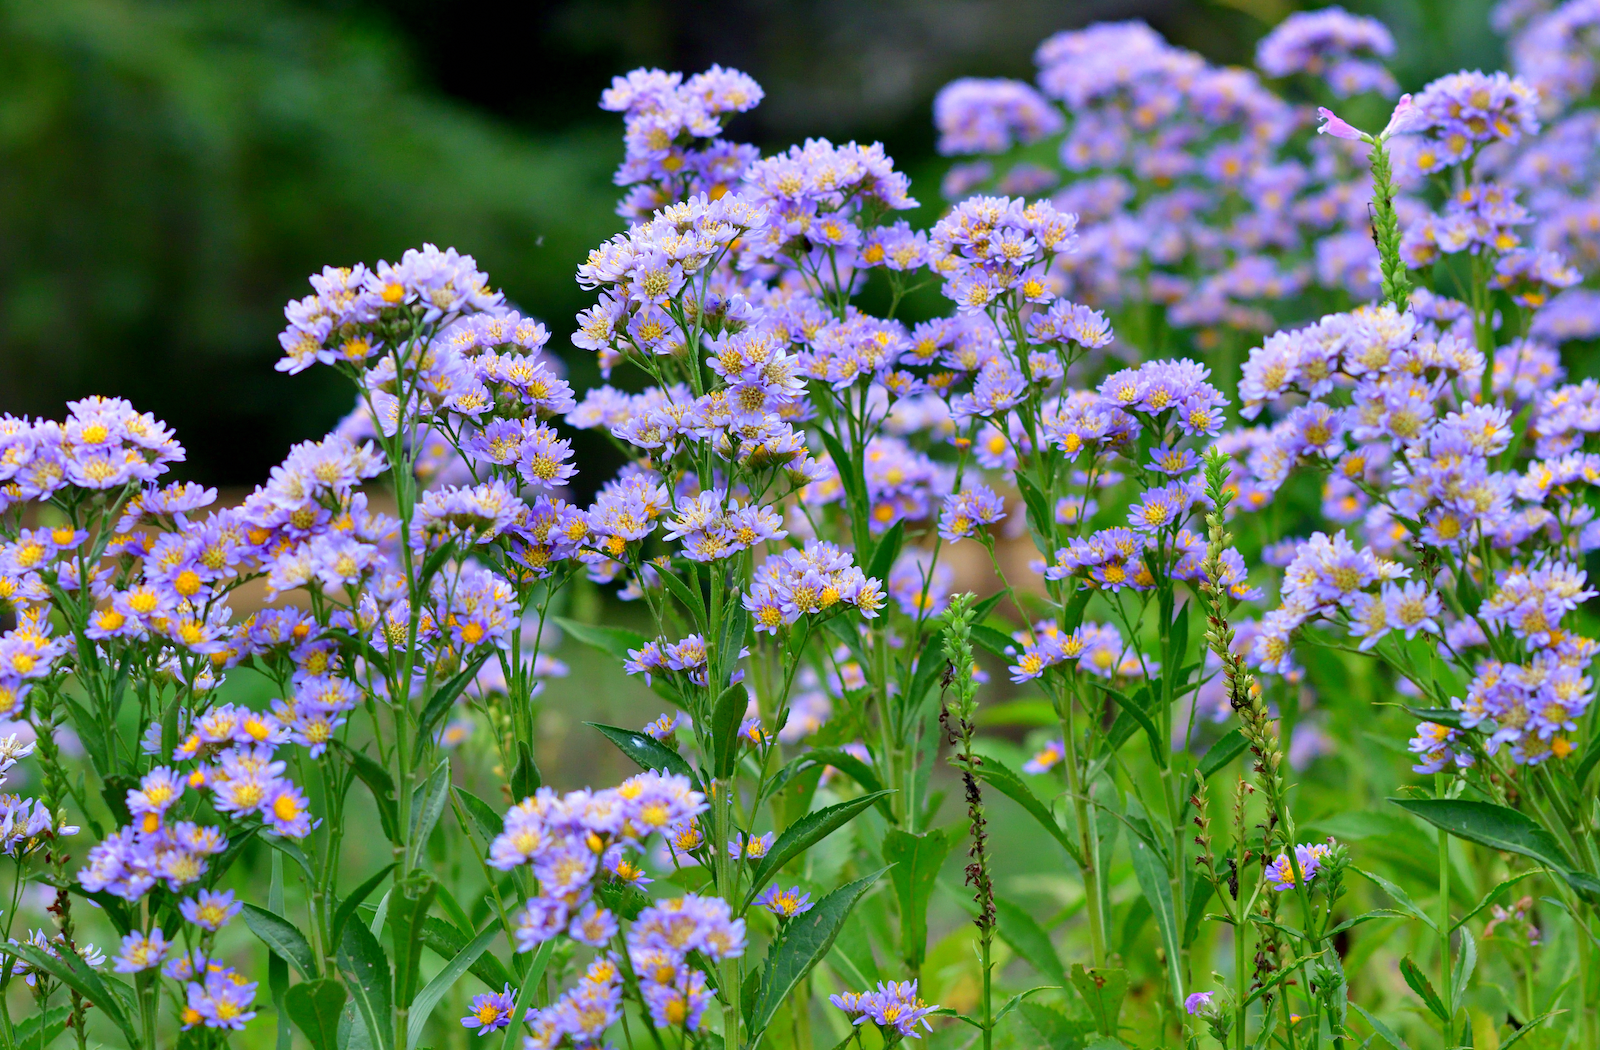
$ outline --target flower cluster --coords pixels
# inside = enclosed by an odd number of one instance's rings
[[[877,989],[859,993],[845,992],[830,996],[830,1003],[852,1018],[852,1024],[859,1025],[869,1022],[877,1026],[887,1039],[904,1037],[919,1038],[918,1025],[931,1032],[931,1026],[926,1018],[940,1007],[923,1002],[917,994],[917,980],[905,982],[880,982]]]

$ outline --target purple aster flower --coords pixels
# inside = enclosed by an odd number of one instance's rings
[[[156,926],[147,935],[136,930],[124,936],[119,953],[114,960],[114,971],[120,973],[135,973],[158,966],[166,956],[170,946],[160,928]]]
[[[472,999],[468,1014],[460,1019],[462,1026],[476,1030],[479,1037],[485,1036],[508,1026],[515,1008],[516,994],[507,982],[501,993],[481,993]]]
[[[1314,879],[1330,849],[1328,844],[1301,844],[1295,846],[1295,860],[1292,864],[1287,855],[1281,853],[1264,873],[1275,891],[1286,891],[1294,888],[1296,884],[1295,866],[1298,865],[1300,875],[1307,884]]]
[[[197,897],[185,898],[180,904],[180,911],[184,919],[208,931],[217,931],[242,910],[242,903],[235,900],[232,890],[220,892],[202,890]]]
[[[783,890],[775,883],[768,886],[757,898],[755,903],[767,909],[780,919],[785,920],[808,911],[814,906],[808,893],[802,892],[798,886]]]

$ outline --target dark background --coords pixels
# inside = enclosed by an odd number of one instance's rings
[[[308,292],[304,276],[323,265],[392,258],[425,240],[469,252],[519,307],[546,320],[580,390],[594,380],[591,362],[569,345],[572,315],[590,300],[571,277],[588,248],[620,229],[610,174],[621,155],[620,120],[595,106],[610,77],[642,64],[695,72],[716,61],[753,74],[768,98],[729,130],[771,152],[808,136],[884,141],[925,205],[912,221],[928,224],[940,208],[930,100],[941,85],[959,75],[1032,77],[1032,48],[1052,31],[1136,16],[1217,63],[1249,63],[1258,37],[1298,5],[1282,0],[1129,2],[1116,0],[570,0],[509,6],[408,0],[0,0],[0,368],[0,411],[61,416],[63,401],[91,393],[123,395],[175,427],[191,458],[177,475],[231,487],[257,483],[293,441],[321,435],[351,406],[350,392],[328,368],[289,377],[273,371],[284,300]],[[1488,0],[1395,0],[1346,5],[1387,21],[1401,45],[1393,67],[1406,90],[1459,67],[1495,68],[1502,56],[1487,23]]]

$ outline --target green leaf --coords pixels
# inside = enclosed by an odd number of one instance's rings
[[[560,616],[551,618],[566,633],[578,641],[608,654],[620,660],[628,660],[628,651],[640,649],[648,641],[644,636],[631,630],[586,624]]]
[[[129,1047],[141,1047],[141,1041],[130,1023],[120,1000],[106,984],[100,975],[92,969],[74,952],[64,952],[60,957],[51,955],[31,944],[10,944],[4,950],[27,961],[35,969],[49,974],[93,1003],[109,1021],[121,1031]]]
[[[658,570],[657,575],[664,585],[690,614],[698,632],[706,631],[707,613],[704,599],[700,591],[697,571],[690,562],[687,570],[695,574],[692,584],[684,582],[672,572],[665,569]]]
[[[255,905],[244,902],[242,909],[242,915],[248,928],[279,957],[293,963],[304,979],[315,980],[318,974],[314,953],[305,936],[289,921]]]
[[[747,908],[762,888],[785,864],[841,827],[888,792],[876,792],[867,794],[805,815],[784,830],[751,875],[751,884],[744,904]]]
[[[1019,470],[1012,475],[1025,504],[1027,517],[1034,536],[1035,545],[1048,558],[1053,555],[1054,519],[1053,510],[1031,478]]]
[[[1573,774],[1576,786],[1580,791],[1583,787],[1587,778],[1597,763],[1600,763],[1600,734],[1596,736],[1574,769]]]
[[[362,883],[338,904],[333,916],[330,935],[330,942],[337,944],[342,942],[342,931],[356,911],[359,905],[376,889],[397,865],[390,863]]]
[[[314,1050],[337,1050],[339,1020],[346,1002],[346,993],[343,985],[332,977],[298,984],[291,987],[285,995],[285,1008],[290,1018],[306,1037]]]
[[[277,1016],[275,1049],[280,1050],[291,1050],[292,1040],[292,1026],[283,1002],[290,984],[289,966],[286,960],[276,952],[270,952],[268,963],[268,986]],[[283,855],[273,850],[271,854],[268,899],[268,909],[274,916],[284,917],[283,872]]]
[[[1456,957],[1451,980],[1451,1004],[1462,1004],[1465,992],[1475,969],[1477,961],[1477,951],[1475,941],[1469,929],[1463,927],[1460,931],[1460,949]]]
[[[882,848],[882,859],[891,866],[890,877],[899,907],[901,932],[900,939],[902,957],[911,972],[919,972],[926,955],[928,905],[940,870],[954,843],[953,829],[934,829],[924,833],[914,833],[892,826],[886,833]]]
[[[1184,921],[1183,944],[1186,949],[1192,945],[1198,934],[1200,926],[1205,917],[1206,907],[1215,891],[1212,881],[1197,870],[1191,874],[1186,895],[1187,899],[1187,915]]]
[[[1574,874],[1559,844],[1550,832],[1525,815],[1515,810],[1488,802],[1460,799],[1413,799],[1389,798],[1390,802],[1457,837],[1506,852],[1516,853],[1541,862],[1560,872],[1577,888],[1588,889]]]
[[[1080,851],[1057,821],[1052,813],[1033,793],[1019,775],[998,759],[991,757],[985,757],[982,764],[975,771],[979,778],[1017,803],[1045,829],[1049,832],[1081,869],[1085,867],[1085,862]]]
[[[1537,1029],[1546,1020],[1555,1015],[1568,1012],[1564,1009],[1553,1009],[1526,1022],[1516,1031],[1508,1036],[1500,1045],[1500,1050],[1507,1050],[1524,1037]]]
[[[718,780],[732,775],[738,759],[740,739],[738,729],[749,703],[749,692],[741,682],[727,687],[719,697],[711,713],[710,728],[712,739],[712,773]]]
[[[1512,885],[1532,876],[1547,873],[1542,869],[1535,868],[1530,870],[1517,873],[1498,883],[1494,887],[1481,897],[1478,903],[1452,925],[1452,932],[1460,928],[1469,920],[1490,907],[1501,892]]]
[[[885,582],[902,548],[904,537],[904,519],[893,524],[879,539],[873,553],[866,575]]]
[[[555,947],[557,940],[553,938],[542,943],[535,953],[521,979],[520,988],[511,1016],[521,1019],[532,1004],[536,988],[541,985],[543,976]],[[507,1026],[502,1044],[502,1050],[518,1050],[527,1030],[520,1022]]]
[[[860,787],[869,792],[882,792],[883,788],[872,768],[854,755],[835,748],[818,748],[804,753],[793,759],[768,781],[761,800],[776,796],[796,777],[819,766],[832,767],[852,778]],[[875,804],[887,820],[892,823],[897,820],[886,800],[880,797]]]
[[[997,896],[994,901],[999,935],[1023,959],[1038,972],[1064,988],[1068,985],[1067,973],[1047,933],[1024,908]]]
[[[466,934],[450,923],[436,916],[428,916],[424,921],[422,931],[422,941],[425,947],[447,960],[453,959],[465,949],[470,942]],[[514,977],[501,961],[491,953],[485,953],[478,956],[470,965],[470,971],[491,988],[499,988],[514,982]]]
[[[394,999],[397,1006],[409,1006],[418,982],[425,919],[438,889],[437,881],[425,870],[418,869],[411,872],[390,893],[387,919],[394,956]]]
[[[64,1005],[51,1008],[42,1018],[36,1014],[25,1019],[17,1024],[13,1032],[14,1040],[13,1045],[19,1050],[37,1050],[46,1046],[61,1035],[66,1030],[66,1021],[70,1014],[70,1007]]]
[[[389,1048],[392,1042],[389,1021],[391,1005],[391,978],[389,962],[378,940],[362,921],[346,923],[337,953],[337,963],[357,1010],[365,1024],[371,1045],[379,1050]]]
[[[922,645],[920,654],[917,658],[916,671],[910,688],[903,700],[908,709],[913,709],[928,695],[936,680],[943,672],[948,663],[943,654],[944,631],[942,627],[931,633]]]
[[[643,769],[651,769],[688,777],[698,790],[698,779],[689,764],[681,755],[643,733],[592,722],[584,723],[598,730],[620,750]]]
[[[350,748],[340,741],[334,741],[335,745],[344,756],[357,776],[367,785],[376,804],[385,836],[392,843],[400,843],[395,785],[387,770],[364,753]]]
[[[542,784],[542,774],[533,756],[531,749],[525,740],[517,743],[518,758],[510,778],[509,784],[513,797],[524,798],[532,796]]]
[[[1374,1016],[1359,1004],[1352,1000],[1349,1004],[1366,1019],[1377,1035],[1390,1045],[1393,1050],[1410,1050],[1406,1043],[1398,1036],[1383,1022]]]
[[[408,852],[408,870],[419,867],[426,850],[428,842],[446,805],[451,784],[450,759],[446,756],[440,760],[426,781],[413,792],[410,827],[410,844]]]
[[[504,817],[481,798],[459,786],[452,789],[456,799],[468,819],[469,827],[478,834],[486,845],[502,832],[504,825]]]
[[[295,862],[305,875],[309,884],[315,885],[316,877],[309,860],[301,849],[292,842],[279,836],[269,834],[263,836],[263,841],[286,857]]]
[[[1400,887],[1383,877],[1356,866],[1352,865],[1352,869],[1381,888],[1404,909],[1437,933],[1438,929],[1436,922],[1429,914],[1412,900]]]
[[[994,655],[1007,659],[1013,658],[1007,650],[1015,650],[1018,644],[1008,635],[998,630],[979,623],[973,623],[970,629],[972,639],[977,645]]]
[[[411,1004],[409,1019],[406,1050],[413,1050],[434,1008],[447,992],[472,966],[496,938],[500,931],[497,921],[491,921],[489,926],[458,952],[418,994]]]
[[[1165,769],[1169,761],[1168,746],[1163,740],[1160,732],[1139,697],[1147,697],[1155,695],[1154,690],[1147,687],[1140,690],[1136,697],[1131,699],[1119,691],[1105,686],[1096,681],[1104,693],[1115,701],[1134,722],[1145,731],[1152,756],[1159,768]],[[1120,747],[1120,740],[1112,748]],[[1114,732],[1107,737],[1115,737]]]
[[[1176,1003],[1181,1006],[1183,1001],[1180,936],[1170,882],[1160,856],[1145,842],[1135,836],[1129,843],[1135,873],[1141,890],[1151,907],[1167,956],[1170,987]]]
[[[1448,708],[1425,708],[1401,703],[1400,707],[1409,714],[1423,721],[1458,729],[1462,728],[1461,712]]]
[[[1239,729],[1232,729],[1211,746],[1200,760],[1197,767],[1201,775],[1207,779],[1226,766],[1247,749],[1247,742]]]
[[[1102,1035],[1114,1035],[1118,1029],[1118,1018],[1128,987],[1128,977],[1126,971],[1121,969],[1098,969],[1086,968],[1079,962],[1072,966],[1069,977],[1071,983],[1089,1008],[1097,1029]]]
[[[462,692],[476,677],[485,661],[497,651],[491,647],[488,651],[479,654],[443,685],[437,689],[419,715],[413,753],[419,755],[426,754],[426,746],[432,743],[431,737],[435,727],[451,709]]]
[[[731,581],[728,585],[729,601],[724,605],[722,630],[717,649],[718,672],[715,682],[719,685],[726,683],[731,684],[731,676],[739,661],[749,633],[749,613],[743,606],[740,596],[740,583]]]
[[[1282,983],[1294,977],[1303,965],[1317,957],[1314,955],[1307,955],[1290,960],[1286,963],[1275,968],[1272,976],[1263,983],[1255,987],[1245,999],[1246,1006],[1269,994]],[[1268,923],[1258,917],[1253,917],[1264,924],[1275,926],[1282,931],[1287,928]]]
[[[1452,1018],[1427,976],[1407,954],[1400,963],[1400,971],[1406,983],[1419,997],[1427,1008],[1441,1021],[1447,1022]]]
[[[771,947],[761,974],[761,990],[750,1023],[750,1045],[755,1046],[783,1002],[789,998],[818,962],[826,957],[854,906],[886,869],[879,870],[829,893],[810,910],[789,920],[780,937]]]

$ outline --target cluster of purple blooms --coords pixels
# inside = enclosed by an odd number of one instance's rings
[[[881,581],[865,577],[848,554],[832,543],[809,539],[802,549],[791,548],[771,554],[757,566],[750,589],[741,599],[756,632],[773,634],[794,624],[804,615],[829,615],[848,606],[853,607],[866,619],[874,618],[887,602]]]
[[[1296,12],[1288,16],[1257,44],[1256,64],[1268,77],[1281,78],[1303,74],[1321,79],[1337,97],[1344,98],[1372,91],[1391,97],[1399,92],[1394,78],[1378,60],[1393,56],[1395,43],[1388,29],[1376,19],[1352,15],[1336,6],[1313,11]]]
[[[739,71],[715,67],[684,80],[681,74],[641,68],[614,80],[602,96],[601,109],[624,114],[626,156],[613,178],[617,185],[628,188],[628,194],[619,204],[617,213],[628,219],[643,218],[662,205],[700,194],[714,200],[727,193],[759,153],[754,147],[720,139],[723,118],[755,107],[765,94],[755,81]]]
[[[859,993],[843,992],[830,996],[830,1003],[850,1016],[855,1026],[869,1022],[877,1026],[888,1042],[904,1038],[920,1038],[918,1027],[931,1031],[927,1017],[939,1009],[937,1004],[928,1004],[917,995],[917,980],[903,982],[880,982],[877,989]]]
[[[618,870],[637,871],[628,858],[654,833],[670,839],[693,827],[694,818],[706,809],[704,795],[691,789],[686,778],[646,771],[616,787],[597,792],[579,791],[560,796],[547,787],[507,811],[503,832],[491,843],[489,863],[500,871],[530,865],[540,888],[520,913],[514,935],[518,951],[528,951],[562,933],[593,947],[604,947],[619,930],[615,915],[592,898],[597,879],[621,877]]]

